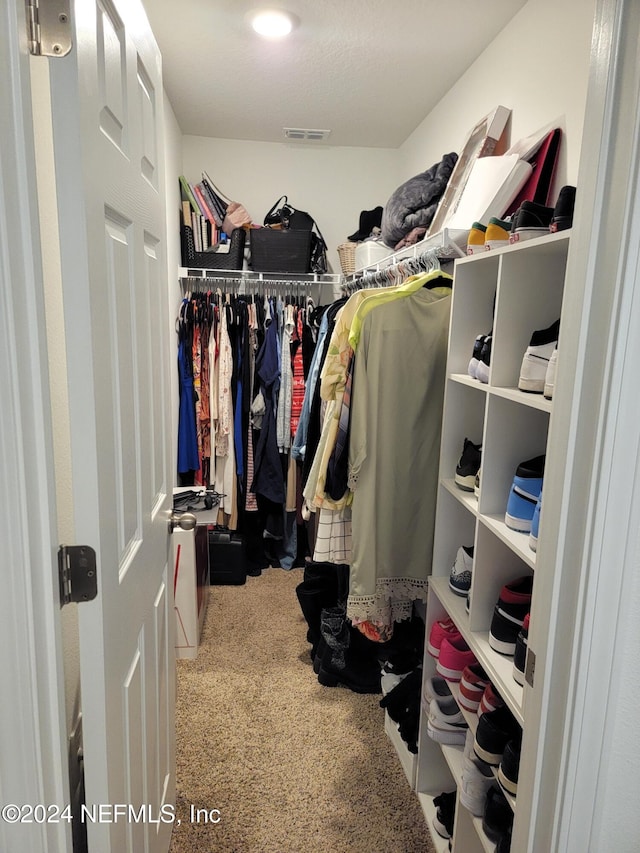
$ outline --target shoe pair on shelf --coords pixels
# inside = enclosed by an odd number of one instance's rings
[[[490,218],[487,226],[480,222],[474,222],[471,227],[467,244],[467,254],[472,255],[527,240],[550,233],[566,230],[572,226],[576,189],[573,185],[561,188],[555,207],[550,207],[531,201],[524,201],[512,217],[503,219],[495,217]]]
[[[463,450],[455,469],[455,483],[461,490],[471,492],[475,491],[476,485],[476,480],[479,474],[481,464],[482,448],[482,444],[476,444],[466,437],[463,444]]]
[[[450,682],[459,682],[466,666],[477,663],[475,656],[452,620],[449,618],[444,620],[438,620],[432,624],[428,640],[427,649],[429,654],[437,660],[436,669],[440,676]]]
[[[560,319],[547,328],[534,331],[522,360],[517,387],[523,391],[543,394],[546,399],[552,399],[554,392],[558,353],[558,340]],[[472,355],[467,368],[468,375],[484,384],[488,385],[493,333],[478,335],[474,340]]]
[[[492,341],[492,332],[485,334],[481,334],[477,336],[474,342],[473,351],[468,367],[468,375],[484,384],[488,384],[489,378],[489,370],[491,357]]]
[[[530,574],[503,585],[493,612],[489,634],[489,644],[495,651],[505,655],[515,655],[518,638],[524,627],[525,619],[530,612],[532,596],[533,578]]]
[[[526,392],[543,394],[547,399],[552,399],[554,392],[558,353],[558,342],[560,321],[559,319],[546,329],[534,331],[522,360],[518,384],[519,389]]]

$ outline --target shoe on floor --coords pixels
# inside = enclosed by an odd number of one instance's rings
[[[550,225],[555,208],[545,206],[531,201],[524,201],[514,216],[510,237],[510,243],[513,244],[548,234]]]
[[[444,677],[447,681],[459,682],[466,666],[477,663],[475,656],[461,635],[456,636],[458,637],[445,638],[442,643],[436,666],[438,673]]]
[[[553,233],[571,228],[575,205],[576,187],[568,185],[561,188],[553,213],[549,230]]]
[[[555,379],[557,366],[558,352],[557,345],[551,355],[545,377],[543,394],[545,398],[551,400],[553,397],[555,386]]]
[[[511,529],[519,532],[530,533],[533,516],[538,499],[542,491],[545,461],[545,456],[541,455],[521,463],[517,468],[509,494],[505,516],[505,524]]]
[[[512,673],[515,680],[519,685],[524,685],[525,677],[525,672],[526,656],[528,644],[528,634],[530,618],[530,614],[528,612],[524,619],[522,627],[518,634],[516,640]]]
[[[440,836],[444,838],[451,838],[453,834],[453,830],[455,814],[456,792],[443,792],[432,800],[436,808],[436,815],[433,822],[434,827]]]
[[[479,222],[474,222],[470,230],[468,238],[466,251],[467,255],[472,255],[486,251],[485,246],[485,235],[487,230],[486,226]]]
[[[477,757],[488,764],[495,766],[499,765],[508,742],[521,736],[521,728],[507,707],[503,706],[492,712],[483,714],[479,719],[474,741],[474,750]]]
[[[531,607],[533,576],[527,575],[507,584],[502,587],[497,604],[495,606],[491,622],[489,634],[489,644],[496,651],[502,654],[514,655],[517,637],[524,624],[524,620]]]
[[[485,237],[485,250],[492,250],[509,245],[509,240],[511,228],[511,221],[507,220],[502,220],[496,217],[491,217],[487,226]]]
[[[462,596],[466,596],[470,589],[473,569],[474,551],[474,546],[460,546],[457,552],[455,561],[450,571],[449,584],[450,589],[456,594]]]
[[[514,814],[506,798],[500,789],[496,786],[490,788],[487,794],[483,816],[482,826],[485,833],[489,839],[495,843],[499,842],[502,837],[510,834],[513,824]]]
[[[560,320],[556,320],[548,329],[534,331],[522,360],[518,384],[518,388],[523,391],[542,394],[544,391],[550,359],[558,343]]]
[[[475,483],[475,477],[480,467],[482,448],[482,444],[475,444],[467,438],[464,438],[463,451],[455,470],[455,482],[458,487],[465,491],[473,491]]]

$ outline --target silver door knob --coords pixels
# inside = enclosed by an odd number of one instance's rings
[[[169,532],[172,533],[176,527],[186,531],[192,530],[196,527],[197,521],[196,514],[189,512],[182,513],[172,513],[169,520]]]

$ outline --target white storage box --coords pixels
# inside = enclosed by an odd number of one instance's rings
[[[393,249],[380,241],[374,240],[368,240],[357,245],[355,255],[355,272],[359,271],[366,267],[376,263],[385,258],[393,254]]]

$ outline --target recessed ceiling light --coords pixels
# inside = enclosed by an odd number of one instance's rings
[[[267,38],[281,38],[287,35],[292,31],[294,24],[294,19],[292,15],[285,11],[272,9],[263,9],[251,14],[250,20],[252,28],[260,35]]]

